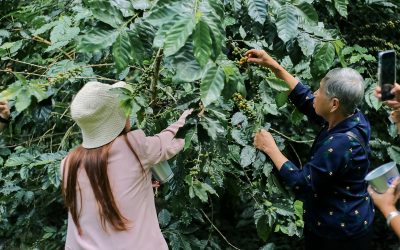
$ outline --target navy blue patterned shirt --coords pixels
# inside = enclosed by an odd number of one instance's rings
[[[310,89],[299,82],[289,96],[292,103],[312,121],[323,126],[313,143],[310,153],[310,159],[301,169],[290,161],[285,162],[280,170],[280,174],[283,179],[295,192],[297,197],[304,202],[304,219],[306,228],[321,237],[333,239],[356,238],[368,232],[372,225],[374,214],[374,207],[367,191],[367,183],[363,180],[368,171],[369,163],[367,150],[369,152],[370,124],[359,110],[328,131],[328,124],[319,116],[315,112],[313,105],[314,96]],[[345,133],[349,131],[353,132],[353,137]],[[365,151],[361,143],[365,145]]]

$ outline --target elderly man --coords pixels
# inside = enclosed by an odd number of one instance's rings
[[[273,137],[269,132],[262,130],[255,135],[254,142],[255,147],[264,152],[269,156],[279,171],[282,178],[294,191],[298,198],[304,202],[305,242],[307,250],[321,249],[360,250],[368,249],[370,240],[374,215],[373,204],[369,196],[364,178],[367,173],[369,164],[368,155],[368,144],[370,136],[370,125],[362,113],[357,109],[357,105],[362,101],[364,93],[363,79],[357,71],[349,68],[333,69],[322,79],[318,90],[313,93],[309,88],[298,81],[264,51],[255,49],[247,51],[248,62],[255,63],[267,67],[279,78],[285,81],[289,87],[289,99],[299,110],[307,116],[309,121],[319,124],[322,128],[315,139],[311,149],[309,160],[302,169],[286,158],[278,148]]]
[[[0,130],[2,130],[5,126],[8,122],[9,124],[10,111],[6,101],[0,101]]]

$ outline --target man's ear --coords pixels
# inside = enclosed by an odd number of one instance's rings
[[[340,102],[338,98],[334,97],[334,99],[333,97],[331,101],[332,103],[332,104],[330,112],[334,112],[338,110],[339,110],[340,104]]]

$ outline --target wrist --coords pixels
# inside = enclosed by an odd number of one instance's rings
[[[394,206],[390,206],[380,209],[382,213],[384,216],[385,217],[387,217],[391,212],[396,211],[397,211],[397,208]]]
[[[386,216],[386,221],[388,226],[390,226],[391,223],[393,219],[399,216],[400,215],[400,211],[396,210],[395,210],[391,212]]]
[[[274,154],[275,154],[275,153],[278,149],[278,151],[280,150],[276,147],[272,147],[268,146],[270,147],[264,147],[263,150],[266,154],[270,156]]]
[[[6,124],[10,123],[11,119],[11,116],[9,116],[5,118],[1,116],[0,117],[0,123]]]
[[[274,74],[279,74],[279,73],[284,71],[284,68],[280,65],[277,63],[273,65],[270,65],[269,67]]]

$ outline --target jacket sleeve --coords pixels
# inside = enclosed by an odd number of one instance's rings
[[[170,159],[182,150],[184,145],[184,139],[174,138],[179,129],[183,126],[185,122],[185,118],[180,118],[178,121],[172,124],[168,127],[159,133],[153,136],[146,136],[144,132],[140,130],[131,131],[128,135],[128,139],[132,145],[142,164],[144,168],[150,167],[162,161]]]
[[[285,162],[280,171],[280,174],[286,183],[296,191],[305,188],[310,188],[315,192],[321,192],[331,185],[332,183],[348,164],[351,158],[352,150],[349,138],[344,134],[337,134],[331,136],[324,141],[322,146],[317,150],[310,161],[304,165],[303,169],[301,169],[296,166],[290,161]]]

